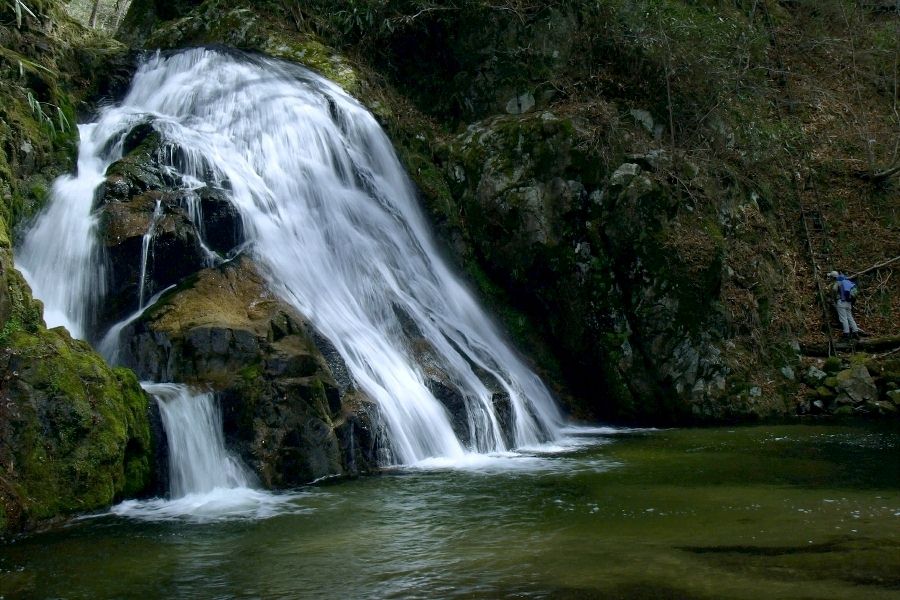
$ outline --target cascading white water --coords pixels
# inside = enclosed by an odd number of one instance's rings
[[[139,292],[138,311],[144,310],[145,290],[147,281],[147,267],[149,262],[151,250],[151,244],[153,240],[158,222],[162,215],[162,207],[161,202],[157,199],[156,204],[148,230],[144,235],[142,239],[142,248],[139,287]]]
[[[273,494],[253,489],[254,477],[247,467],[225,448],[221,414],[212,393],[196,393],[181,384],[145,384],[144,389],[156,399],[167,440],[169,459],[169,499],[127,500],[112,508],[112,514],[152,520],[180,519],[186,517],[202,520],[217,520],[229,518],[256,518],[300,510],[294,502],[299,494]]]
[[[74,337],[85,338],[91,317],[103,295],[103,276],[95,230],[97,222],[91,212],[95,189],[103,182],[106,168],[121,155],[121,142],[103,157],[102,147],[111,137],[97,124],[79,125],[80,144],[76,176],[61,176],[53,185],[51,203],[29,232],[22,246],[16,253],[16,266],[25,275],[35,296],[45,302],[44,318],[48,326],[65,326]]]
[[[301,311],[333,343],[349,367],[357,384],[377,402],[389,436],[393,463],[411,463],[435,456],[460,458],[468,451],[493,452],[508,450],[494,403],[495,391],[506,392],[512,412],[514,446],[531,446],[556,437],[562,418],[542,381],[522,363],[472,296],[439,255],[415,197],[415,193],[388,140],[371,114],[336,85],[305,69],[277,61],[194,48],[169,56],[152,56],[140,68],[122,105],[105,109],[96,125],[84,127],[81,159],[92,166],[72,181],[81,182],[77,201],[57,194],[53,206],[65,201],[82,212],[69,218],[90,223],[91,196],[106,167],[121,154],[121,139],[139,120],[148,120],[167,142],[181,151],[167,168],[179,172],[185,181],[206,181],[230,190],[231,200],[239,208],[252,254],[265,269],[271,288]],[[68,280],[49,254],[56,233],[36,239],[42,230],[55,227],[52,207],[25,242],[20,261],[33,278],[39,272],[46,283],[34,288],[47,305],[66,314],[76,333],[83,334],[87,316],[81,312],[90,287],[51,301],[46,291]],[[464,397],[471,442],[466,448],[453,432],[447,411],[429,390],[410,333],[409,322],[430,348],[429,354]],[[92,250],[75,270],[98,276]],[[90,236],[90,225],[68,235]]]
[[[169,487],[171,496],[177,498],[190,494],[207,493],[217,488],[225,489],[248,486],[252,478],[244,465],[227,451],[225,447],[220,411],[211,393],[192,393],[184,385],[170,384],[145,384],[144,389],[156,398],[167,439],[169,452]]]

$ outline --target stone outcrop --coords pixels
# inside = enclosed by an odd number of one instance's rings
[[[165,146],[149,124],[143,124],[132,131],[125,140],[123,158],[112,165],[98,195],[97,207],[100,237],[107,266],[106,294],[98,324],[101,329],[126,317],[138,308],[142,273],[144,277],[144,303],[156,292],[179,282],[189,275],[230,255],[242,241],[242,224],[238,212],[227,199],[223,190],[210,186],[190,190],[160,165],[163,158],[177,154],[177,149]],[[149,236],[146,251],[146,273],[143,264],[145,236]]]
[[[579,145],[585,123],[546,112],[530,116],[494,118],[472,125],[448,145],[444,167],[461,225],[456,227],[457,247],[499,285],[510,303],[525,314],[551,348],[575,397],[604,397],[605,401],[592,408],[608,417],[631,419],[723,419],[784,413],[788,410],[775,393],[749,393],[753,386],[740,383],[759,375],[737,361],[736,340],[728,342],[729,318],[721,301],[727,278],[735,274],[724,261],[730,242],[722,232],[731,224],[723,217],[696,216],[657,168],[672,161],[664,154],[652,154],[604,171]],[[685,162],[681,175],[699,187],[708,184]],[[512,332],[528,346],[528,333]],[[753,205],[743,204],[735,211],[756,211]]]
[[[376,409],[353,386],[338,355],[298,312],[268,291],[266,282],[249,258],[239,257],[218,267],[201,270],[153,305],[144,315],[121,332],[122,361],[136,371],[140,377],[157,381],[176,381],[216,391],[223,405],[226,438],[269,487],[283,487],[305,483],[325,476],[355,474],[375,467],[376,445],[375,433]]]

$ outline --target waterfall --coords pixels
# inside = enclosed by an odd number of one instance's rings
[[[166,435],[169,452],[169,494],[175,499],[189,494],[208,493],[218,488],[225,489],[247,487],[252,478],[246,467],[226,450],[220,412],[212,394],[208,393],[193,394],[185,386],[173,384],[145,384],[144,389],[156,398]]]
[[[294,502],[301,494],[273,494],[251,488],[255,478],[246,466],[225,448],[221,413],[212,393],[194,393],[185,386],[177,384],[144,384],[144,389],[155,398],[165,431],[169,454],[169,499],[156,498],[148,500],[127,500],[110,509],[113,514],[148,520],[167,520],[188,518],[201,521],[240,518],[259,518],[303,510]]]
[[[92,197],[106,167],[121,155],[121,139],[139,122],[149,122],[168,145],[179,150],[163,156],[164,167],[187,183],[202,181],[228,191],[242,218],[249,251],[261,266],[273,291],[300,311],[334,345],[347,364],[357,385],[376,403],[388,437],[389,462],[407,464],[433,457],[460,458],[470,452],[499,452],[542,443],[557,437],[562,418],[546,387],[515,353],[474,297],[440,255],[416,199],[415,191],[388,139],[371,114],[335,84],[302,67],[265,58],[207,49],[191,49],[168,55],[157,54],[143,61],[122,104],[104,109],[97,124],[83,127],[78,177],[78,194],[56,190],[51,208],[30,233],[19,256],[31,279],[40,275],[47,283],[33,286],[50,310],[64,314],[76,335],[84,335],[89,321],[89,296],[97,286],[67,287],[67,272],[85,272],[87,281],[102,279],[94,250],[85,250],[70,259],[82,261],[76,270],[50,258],[54,241],[90,246]],[[429,389],[427,370],[436,366],[461,395],[469,434],[464,442],[454,433],[448,411]],[[77,214],[80,230],[47,236],[40,231],[60,227],[54,208],[64,202]],[[498,396],[508,403],[509,423],[503,423],[496,405]]]

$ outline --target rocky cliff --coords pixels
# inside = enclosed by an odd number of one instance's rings
[[[797,374],[811,362],[801,348],[827,348],[835,327],[829,303],[815,293],[826,271],[839,266],[849,272],[898,254],[896,178],[876,176],[890,166],[896,132],[896,35],[898,15],[891,7],[807,2],[685,3],[569,2],[555,3],[465,1],[442,7],[412,0],[346,3],[337,11],[330,2],[184,2],[174,5],[138,0],[127,18],[122,38],[152,48],[223,42],[305,63],[334,78],[367,103],[391,133],[450,252],[510,331],[577,415],[629,421],[678,422],[783,416],[818,411],[815,394]],[[893,334],[899,309],[896,279],[873,272],[863,320],[876,335]],[[870,365],[884,390],[892,389],[894,367]],[[855,65],[851,73],[833,66],[835,55]],[[828,225],[806,233],[812,220]]]

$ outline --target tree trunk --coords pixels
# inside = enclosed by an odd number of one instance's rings
[[[116,17],[114,26],[113,31],[118,30],[120,24],[129,6],[130,2],[129,0],[117,0],[116,7]]]
[[[88,25],[91,28],[96,28],[98,15],[98,11],[101,0],[94,0],[94,2]]]

